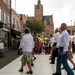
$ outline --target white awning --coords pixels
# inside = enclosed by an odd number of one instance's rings
[[[21,38],[21,36],[16,36],[17,38]]]
[[[7,28],[3,27],[2,30],[5,31],[9,32],[9,30]]]

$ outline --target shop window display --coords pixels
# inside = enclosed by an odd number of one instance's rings
[[[8,48],[8,33],[3,31],[0,31],[0,40],[3,40],[4,42],[4,48]]]

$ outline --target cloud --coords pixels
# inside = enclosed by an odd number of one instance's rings
[[[65,3],[65,5],[59,9],[58,9],[53,13],[54,15],[54,27],[57,28],[55,27],[60,27],[60,24],[64,22],[67,23],[68,26],[71,25],[71,21],[72,19],[72,24],[74,24],[75,16],[75,10],[74,9],[75,5],[75,1],[73,0],[69,0],[69,2],[67,3]]]
[[[64,7],[65,4],[70,2],[70,0],[41,0],[41,1],[44,7],[45,5],[46,8],[53,9],[55,11],[63,7]]]

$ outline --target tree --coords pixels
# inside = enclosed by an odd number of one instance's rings
[[[27,26],[30,30],[32,34],[33,33],[34,38],[36,39],[37,34],[41,34],[45,29],[45,25],[41,23],[41,21],[34,18],[33,18],[29,20],[28,20],[26,24],[26,28]],[[35,43],[36,45],[36,40]]]
[[[26,28],[27,26],[30,30],[32,34],[33,32],[34,37],[36,37],[36,35],[42,33],[45,29],[45,25],[40,22],[41,21],[33,18],[29,20],[28,20],[26,24]]]

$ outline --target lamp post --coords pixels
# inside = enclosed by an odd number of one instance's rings
[[[71,21],[71,36],[72,34],[72,19]]]

